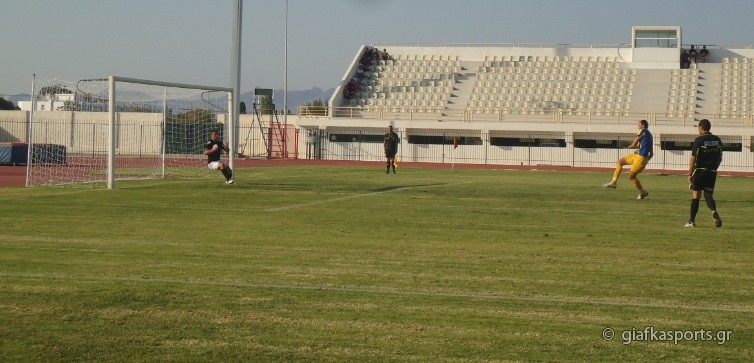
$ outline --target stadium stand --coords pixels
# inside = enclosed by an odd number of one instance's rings
[[[750,57],[742,55],[716,58],[714,49],[707,63],[692,63],[689,69],[680,69],[680,65],[654,67],[638,66],[617,48],[566,48],[570,55],[555,55],[564,52],[562,48],[489,47],[480,49],[468,47],[395,47],[391,48],[392,60],[374,60],[373,66],[359,81],[359,88],[353,98],[334,101],[331,107],[351,107],[361,111],[398,113],[392,118],[401,118],[414,113],[429,113],[445,120],[461,119],[465,121],[516,119],[506,115],[547,115],[543,121],[550,121],[555,115],[574,116],[627,116],[632,113],[650,113],[667,118],[690,119],[702,117],[737,118],[754,116],[753,97],[751,86],[754,82],[754,68]],[[704,89],[704,97],[699,97],[700,88]],[[732,52],[724,49],[723,54]]]
[[[381,138],[387,125],[392,124],[401,137],[398,159],[409,161],[510,164],[527,165],[547,164],[569,166],[612,166],[634,134],[637,122],[643,119],[648,121],[653,133],[657,154],[647,168],[687,169],[691,143],[696,135],[695,125],[702,119],[709,119],[727,146],[723,168],[730,170],[754,171],[754,46],[702,45],[710,53],[704,62],[692,62],[687,69],[680,66],[680,52],[692,46],[683,42],[681,28],[677,26],[632,27],[631,43],[618,45],[574,44],[545,45],[541,44],[382,44],[364,45],[359,48],[326,106],[313,112],[304,105],[299,108],[295,122],[299,128],[299,150],[307,150],[307,157],[348,160],[382,160]],[[457,141],[459,148],[447,149]]]
[[[463,146],[459,162],[532,164],[539,163],[575,166],[611,166],[632,135],[639,120],[647,119],[655,135],[655,148],[661,156],[650,161],[649,168],[682,169],[687,167],[690,143],[696,135],[695,124],[704,117],[711,120],[717,132],[729,146],[726,169],[754,171],[754,62],[754,46],[736,46],[694,45],[710,51],[706,59],[681,68],[680,53],[692,47],[683,42],[681,28],[677,26],[632,27],[631,43],[618,45],[572,44],[459,44],[455,45],[381,44],[361,47],[342,80],[342,86],[358,75],[360,87],[352,99],[344,99],[337,90],[330,100],[326,116],[301,118],[298,125],[309,135],[318,135],[327,141],[317,145],[324,158],[381,160],[379,148],[365,152],[365,146],[378,141],[384,125],[393,124],[408,148],[398,158],[417,161],[447,162],[448,146],[456,138]],[[370,49],[387,49],[390,58],[372,61],[370,72],[356,75],[358,60]]]

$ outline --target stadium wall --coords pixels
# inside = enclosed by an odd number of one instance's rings
[[[106,153],[108,133],[108,112],[59,111],[35,111],[35,143],[64,145],[69,155],[81,155]],[[161,145],[152,141],[161,139],[162,113],[137,113],[117,113],[118,127],[116,131],[118,152],[122,154],[137,155],[148,155],[161,154]],[[253,115],[239,115],[239,137],[238,152],[245,156],[258,156],[267,154],[260,127],[267,127],[269,120],[256,123]],[[29,111],[0,111],[0,142],[28,142]],[[218,123],[226,123],[225,115],[218,115]]]
[[[510,122],[506,123],[373,120],[340,118],[324,119],[302,118],[290,115],[288,121],[299,126],[299,135],[317,135],[313,138],[299,137],[299,154],[291,157],[335,160],[384,161],[382,137],[391,123],[401,137],[398,159],[405,161],[444,163],[464,163],[502,165],[551,165],[581,167],[612,167],[617,159],[630,152],[622,146],[632,141],[640,115],[612,124]],[[38,117],[50,125],[38,130],[44,138],[38,142],[63,145],[73,154],[102,153],[94,139],[107,137],[107,114],[91,112],[47,112],[37,112]],[[694,125],[672,126],[651,124],[650,129],[655,137],[655,156],[647,167],[662,170],[683,170],[687,168],[690,152],[686,150],[697,134]],[[713,123],[713,133],[722,137],[726,145],[738,145],[738,150],[727,150],[721,170],[754,172],[754,127],[717,126]],[[119,138],[119,152],[129,154],[158,153],[157,146],[144,142],[132,142],[125,144],[123,140],[148,140],[148,129],[156,129],[161,122],[158,114],[131,114],[128,118],[119,120],[130,126],[121,128]],[[268,127],[268,122],[256,123],[252,115],[241,115],[238,151],[245,157],[265,157],[267,152],[260,128]],[[28,111],[0,111],[0,142],[27,142],[26,134]],[[603,145],[584,145],[584,140],[616,143]],[[453,137],[460,140],[458,149],[453,149]]]
[[[29,111],[0,111],[0,142],[25,142],[27,139]]]
[[[384,160],[382,138],[388,126],[392,124],[401,137],[398,160],[417,162],[493,164],[504,165],[551,165],[577,167],[613,167],[617,159],[631,152],[625,148],[634,138],[640,117],[622,124],[607,125],[510,123],[502,124],[456,122],[394,121],[382,120],[376,121],[339,119],[323,120],[298,119],[301,135],[315,134],[317,139],[300,138],[299,150],[318,149],[319,158],[334,160],[377,161]],[[648,165],[649,169],[670,170],[687,170],[691,143],[698,136],[696,127],[690,126],[666,126],[650,125],[650,130],[653,134],[655,155]],[[754,128],[718,127],[713,126],[713,133],[723,138],[724,143],[736,150],[726,150],[722,170],[754,172]],[[453,148],[453,138],[460,140],[458,148]],[[298,158],[314,157],[301,153]]]

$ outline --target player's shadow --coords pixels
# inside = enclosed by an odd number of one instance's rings
[[[266,190],[272,190],[293,191],[306,191],[311,190],[311,186],[300,183],[254,183],[251,188],[263,188]]]
[[[376,193],[383,192],[387,192],[405,189],[412,189],[424,187],[431,187],[443,185],[444,184],[438,183],[432,183],[434,184],[430,184],[408,185],[388,186],[384,187],[371,190]]]

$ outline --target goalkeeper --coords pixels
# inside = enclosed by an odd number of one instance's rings
[[[215,128],[210,131],[210,139],[204,146],[204,155],[207,155],[208,167],[213,170],[220,170],[226,179],[226,184],[232,184],[234,183],[232,170],[226,162],[221,159],[222,151],[229,152],[229,149],[218,136],[218,132]]]

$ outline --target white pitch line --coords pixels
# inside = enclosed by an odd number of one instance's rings
[[[463,182],[443,184],[423,185],[409,186],[386,190],[367,193],[355,194],[340,197],[314,201],[312,202],[298,204],[294,204],[265,210],[265,212],[273,212],[286,210],[334,202],[351,199],[367,197],[382,194],[395,192],[412,189],[425,187],[426,188],[448,186],[473,183],[475,181],[466,181]]]
[[[106,187],[100,188],[57,187],[53,186],[49,187],[42,186],[37,188],[49,188],[50,193],[40,194],[19,195],[5,196],[0,196],[0,201],[6,201],[37,198],[43,198],[83,193],[109,191]],[[121,190],[146,188],[158,186],[199,183],[208,179],[188,179],[186,180],[155,180],[149,183],[145,182],[138,185],[134,185],[120,186],[116,188]],[[300,178],[303,176],[278,176],[266,175],[269,177],[251,177],[250,182],[273,180],[282,179]],[[223,183],[222,179],[218,179],[218,183]],[[236,187],[229,187],[226,189],[231,189]],[[240,181],[243,183],[246,179]]]
[[[546,296],[487,295],[468,293],[396,290],[338,286],[289,285],[281,284],[260,284],[242,281],[230,281],[196,280],[138,277],[133,276],[125,277],[75,276],[36,274],[12,273],[0,273],[0,277],[11,278],[54,279],[62,280],[106,282],[162,283],[204,286],[217,286],[285,290],[299,290],[356,293],[379,295],[395,295],[415,297],[434,297],[505,301],[569,304],[643,308],[680,309],[698,311],[728,312],[741,313],[754,313],[754,309],[745,307],[701,306],[674,304],[592,300],[563,296],[550,297]]]

